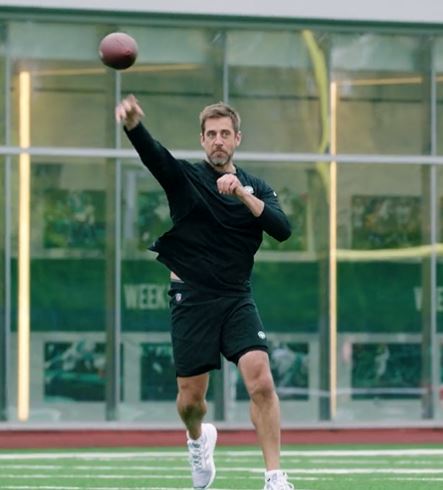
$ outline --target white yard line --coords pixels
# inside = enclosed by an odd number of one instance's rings
[[[85,487],[71,486],[37,486],[15,485],[9,486],[1,486],[2,490],[84,490]],[[146,487],[94,487],[90,490],[146,490]],[[180,488],[170,487],[150,487],[150,490],[192,490],[192,488],[185,489],[181,487]],[[228,489],[214,488],[211,490],[230,490]]]
[[[81,452],[76,452],[46,452],[24,453],[0,453],[0,460],[33,460],[31,459],[44,460],[77,459],[84,460],[105,460],[103,461],[121,459],[140,459],[144,460],[148,459],[169,458],[182,458],[186,459],[187,455],[187,451],[163,452]]]
[[[422,449],[373,449],[331,450],[319,450],[315,449],[311,450],[285,450],[281,451],[281,456],[286,457],[316,457],[320,456],[337,457],[367,457],[390,456],[394,457],[401,456],[413,457],[422,456],[443,456],[443,448],[439,449],[435,448],[424,448]],[[221,450],[217,450],[217,454],[223,455],[224,454],[235,457],[248,456],[259,456],[262,454],[258,451],[225,451]]]
[[[395,481],[434,481],[443,481],[443,478],[437,478],[439,477],[434,478],[430,477],[431,478],[424,478],[426,479],[418,478],[395,478]]]
[[[406,468],[403,469],[399,468],[388,468],[384,469],[368,468],[344,468],[340,469],[322,468],[314,468],[312,469],[285,469],[286,473],[293,475],[313,474],[342,475],[370,474],[391,475],[391,474],[398,475],[426,475],[443,474],[443,468],[412,469]],[[253,469],[252,472],[257,472],[262,470]]]
[[[88,465],[70,465],[62,468],[60,465],[32,464],[13,464],[5,463],[0,469],[1,470],[21,469],[36,470],[58,470],[63,469],[67,471],[77,470],[112,471],[124,472],[143,471],[153,471],[164,472],[166,468],[169,471],[190,471],[190,465],[175,466],[167,465],[167,467],[146,465],[138,466],[127,465],[123,467],[107,465],[98,465],[94,464]],[[232,467],[225,467],[226,471],[230,471]],[[224,468],[220,466],[216,467],[220,469]]]
[[[187,458],[187,452],[184,450],[180,451],[161,451],[139,452],[134,451],[116,452],[80,452],[76,451],[60,452],[10,453],[0,453],[0,460],[25,460],[40,459],[49,460],[70,459],[93,460],[137,459],[178,458]],[[375,449],[331,450],[283,450],[281,453],[282,457],[317,457],[321,456],[334,457],[394,457],[443,456],[443,449],[431,448],[421,449],[383,449],[379,450]],[[257,450],[238,451],[218,449],[215,454],[236,458],[249,457],[261,457],[261,452]]]
[[[127,466],[120,468],[115,466],[75,465],[66,467],[62,467],[55,465],[23,464],[8,464],[0,468],[0,476],[2,475],[1,470],[5,471],[16,470],[31,470],[48,471],[49,476],[52,470],[69,472],[76,471],[97,471],[117,472],[119,477],[123,477],[128,473],[132,475],[133,471],[142,472],[149,471],[161,474],[165,472],[165,467],[157,466]],[[295,468],[286,468],[285,471],[292,474],[305,473],[307,474],[319,472],[324,473],[376,473],[417,474],[428,473],[443,474],[443,467],[433,467],[432,463],[428,462],[429,468],[404,468],[400,467],[392,468],[348,468],[350,467],[338,468],[318,467],[309,469]],[[231,466],[225,466],[217,465],[218,472],[241,473],[264,473],[264,469],[251,467]],[[168,472],[184,472],[186,475],[189,471],[189,465],[181,466],[167,466]],[[108,472],[103,478],[112,477]],[[170,475],[172,479],[178,475]],[[133,475],[134,479],[139,475]]]
[[[406,468],[401,469],[395,468],[378,469],[372,468],[321,468],[303,469],[286,469],[285,471],[291,475],[364,475],[368,474],[389,475],[443,475],[443,468],[412,469]],[[102,474],[96,473],[92,474],[60,474],[54,475],[49,472],[45,474],[41,473],[25,475],[0,473],[0,478],[15,479],[42,479],[46,478],[69,479],[88,479],[92,478],[105,480],[134,479],[158,479],[159,475],[150,475],[116,474]],[[249,473],[256,474],[263,474],[263,469],[259,468],[233,468],[229,469],[225,468],[224,471]],[[167,479],[177,479],[182,475],[164,475],[163,473],[162,478]],[[231,477],[220,475],[218,479],[228,479]]]
[[[84,487],[72,486],[33,486],[15,485],[10,486],[1,486],[2,490],[84,490]],[[146,490],[146,487],[94,487],[90,490]],[[150,490],[193,490],[192,488],[174,487],[150,487]],[[213,488],[210,490],[231,490],[233,489]],[[301,488],[296,490],[302,490]]]

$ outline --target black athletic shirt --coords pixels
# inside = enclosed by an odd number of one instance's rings
[[[223,175],[206,162],[194,163],[175,159],[170,152],[151,136],[141,123],[133,129],[125,132],[145,165],[164,189],[168,200],[173,227],[149,246],[150,250],[158,253],[157,259],[178,275],[184,282],[195,288],[215,292],[222,295],[236,295],[250,292],[250,277],[256,252],[261,244],[263,230],[279,241],[285,241],[291,234],[290,225],[286,216],[280,208],[276,194],[264,181],[253,176],[236,166],[236,175],[243,186],[250,186],[254,195],[265,203],[264,209],[260,217],[255,217],[251,212],[237,197],[220,194],[217,189],[216,180]]]

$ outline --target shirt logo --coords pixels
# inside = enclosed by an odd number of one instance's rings
[[[258,333],[258,337],[263,340],[266,339],[266,335],[263,331],[259,331]]]
[[[244,186],[244,189],[250,194],[254,194],[254,190],[252,186],[248,185]]]
[[[181,293],[177,293],[176,292],[175,297],[176,302],[181,302],[182,298],[182,294]]]

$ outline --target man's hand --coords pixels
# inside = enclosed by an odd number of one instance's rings
[[[236,196],[251,212],[256,217],[260,216],[264,208],[264,202],[253,195],[248,189],[243,186],[235,174],[226,174],[217,179],[217,185],[218,191],[222,194]]]
[[[123,122],[124,126],[129,130],[133,129],[139,124],[141,120],[144,116],[144,112],[139,105],[137,100],[134,95],[131,94],[124,99],[116,106],[115,112],[116,122]]]
[[[221,194],[230,195],[235,195],[239,196],[244,189],[238,178],[233,174],[224,174],[223,176],[217,179],[217,186],[218,190]]]

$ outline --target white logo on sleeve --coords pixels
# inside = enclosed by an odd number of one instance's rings
[[[248,185],[244,186],[244,189],[250,194],[254,194],[254,190],[252,186]]]
[[[181,293],[177,293],[176,292],[175,297],[176,302],[180,302],[182,299],[182,295]]]
[[[258,332],[258,337],[263,340],[267,337],[266,336],[265,332],[261,331]]]

